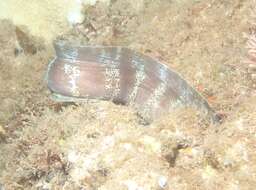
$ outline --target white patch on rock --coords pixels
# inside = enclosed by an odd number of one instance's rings
[[[139,186],[138,185],[135,181],[129,180],[127,180],[122,183],[127,186],[128,190],[143,190],[143,188]]]
[[[84,16],[82,12],[83,4],[84,3],[80,0],[76,0],[74,3],[73,7],[71,9],[68,13],[67,16],[67,20],[70,25],[81,24],[84,20]]]
[[[158,180],[158,184],[161,188],[165,188],[167,185],[167,178],[164,176],[160,176]]]
[[[68,155],[68,161],[72,163],[74,163],[79,159],[79,155],[74,151],[73,150],[69,152]]]

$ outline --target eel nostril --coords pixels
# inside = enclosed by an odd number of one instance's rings
[[[112,102],[117,105],[126,105],[128,104],[124,101],[119,99],[114,99]]]

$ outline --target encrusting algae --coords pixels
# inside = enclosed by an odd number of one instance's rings
[[[0,21],[0,99],[0,189],[98,189],[102,190],[113,189],[135,190],[168,189],[172,190],[195,189],[239,189],[244,190],[253,189],[256,182],[256,158],[255,147],[256,121],[255,90],[251,76],[255,70],[248,70],[248,64],[244,64],[247,52],[246,40],[241,34],[249,32],[250,9],[256,5],[250,0],[226,2],[220,1],[143,1],[143,7],[134,11],[128,0],[111,1],[109,7],[101,3],[85,7],[85,21],[73,29],[61,30],[61,38],[93,45],[99,44],[108,45],[124,45],[158,58],[180,73],[207,98],[211,105],[225,116],[224,122],[217,127],[201,117],[193,108],[177,110],[166,116],[155,120],[152,124],[148,125],[136,113],[132,108],[103,101],[89,101],[81,103],[57,103],[49,99],[50,94],[43,81],[47,65],[54,55],[50,44],[40,38],[17,24],[7,20]],[[250,64],[254,64],[254,45],[249,50]],[[32,46],[37,51],[29,51]],[[17,26],[21,31],[17,33]]]

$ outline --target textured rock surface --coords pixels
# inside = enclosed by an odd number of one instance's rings
[[[128,0],[112,1],[112,6],[99,5],[86,7],[86,21],[62,37],[80,43],[114,45],[124,45],[156,57],[177,71],[204,95],[215,109],[221,112],[226,117],[225,122],[218,127],[210,125],[193,110],[179,110],[146,126],[143,120],[135,114],[132,108],[99,101],[76,105],[70,104],[60,104],[50,101],[46,86],[42,80],[49,62],[55,54],[47,44],[34,54],[22,52],[15,54],[17,38],[14,26],[9,22],[1,21],[0,28],[0,155],[0,188],[7,190],[18,189],[87,189],[118,190],[137,189],[204,190],[223,189],[231,190],[238,189],[242,190],[255,189],[256,179],[256,159],[255,146],[256,122],[255,87],[247,66],[244,62],[247,55],[246,43],[247,39],[243,37],[243,33],[249,33],[249,24],[251,9],[256,7],[253,0],[216,1],[208,0],[201,1],[181,0],[145,0],[143,12],[136,12]],[[38,47],[40,40],[33,41],[33,36],[25,31],[25,41]]]

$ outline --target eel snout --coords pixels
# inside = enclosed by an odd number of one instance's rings
[[[133,106],[139,113],[143,117],[149,121],[151,121],[160,116],[169,112],[178,107],[194,106],[204,113],[209,118],[214,122],[219,121],[219,117],[209,105],[206,100],[183,79],[176,73],[163,64],[147,56],[123,47],[99,47],[70,45],[62,40],[55,43],[56,57],[49,65],[46,77],[49,89],[58,97],[58,101],[75,101],[79,99],[89,98],[106,100],[110,100],[116,103]]]

